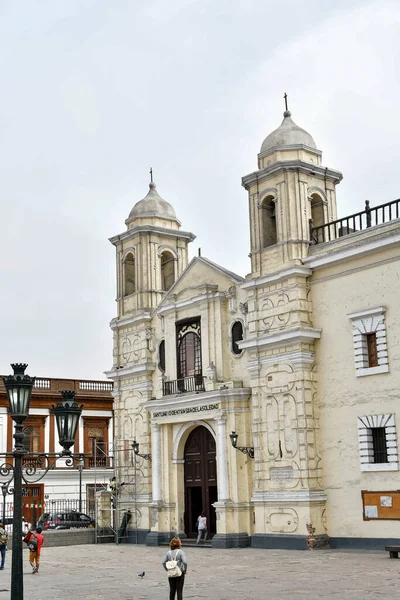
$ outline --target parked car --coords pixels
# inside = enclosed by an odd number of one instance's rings
[[[91,528],[95,526],[95,522],[92,518],[85,514],[77,511],[72,511],[70,512],[62,512],[52,513],[46,512],[41,515],[37,523],[37,527],[41,527],[43,530],[56,529],[85,528]]]
[[[5,517],[4,521],[4,525],[6,530],[8,534],[12,534],[13,528],[13,517]],[[24,537],[30,529],[32,529],[32,523],[28,522],[25,518],[26,517],[22,517],[22,531]]]

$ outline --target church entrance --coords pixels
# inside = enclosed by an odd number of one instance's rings
[[[184,453],[185,509],[185,532],[189,538],[197,537],[196,521],[202,510],[207,518],[209,537],[213,536],[216,532],[216,517],[215,510],[212,504],[218,500],[217,489],[216,464],[216,451],[215,440],[209,431],[203,426],[199,426],[191,432],[186,443]]]

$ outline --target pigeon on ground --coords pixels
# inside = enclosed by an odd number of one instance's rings
[[[145,572],[144,571],[141,573],[137,575],[142,578],[145,576]]]

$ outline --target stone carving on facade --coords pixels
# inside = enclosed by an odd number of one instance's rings
[[[155,343],[154,336],[155,329],[151,327],[147,327],[145,331],[145,337],[147,342],[147,346],[150,351],[154,351],[155,347]]]
[[[164,332],[165,327],[165,323],[164,316],[157,313],[158,318],[160,319],[160,323],[161,331]]]
[[[278,320],[280,323],[280,325],[287,325],[289,321],[290,317],[289,307],[287,306],[287,309],[282,313],[277,315]],[[284,292],[280,292],[276,306],[281,308],[285,306],[286,305],[289,305],[289,299],[288,295]]]
[[[121,354],[125,364],[130,362],[131,361],[132,353],[132,344],[128,336],[129,335],[125,335],[122,342]]]
[[[212,360],[206,370],[208,380],[211,381],[215,382],[217,377],[216,376],[216,369],[215,365]]]
[[[263,323],[265,327],[266,332],[267,331],[272,328],[273,323],[275,318],[274,315],[269,315],[267,314],[262,320]],[[274,305],[271,299],[267,298],[262,305],[261,310],[262,313],[270,311],[274,308]]]
[[[243,315],[243,319],[245,328],[249,327],[248,326],[248,302],[242,302],[244,303],[239,303],[239,309],[242,315]]]
[[[139,347],[139,346],[141,342],[141,337],[139,333],[135,333],[132,338],[133,354],[132,358],[132,362],[137,363],[141,358],[141,351]]]
[[[293,508],[270,508],[266,517],[266,524],[271,532],[276,533],[286,534],[295,532],[298,528],[299,518],[298,513]]]
[[[227,291],[224,292],[225,297],[228,299],[228,305],[230,314],[231,313],[235,313],[236,311],[236,286],[232,285],[234,286],[229,287]]]

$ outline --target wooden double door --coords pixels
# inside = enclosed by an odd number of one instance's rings
[[[202,511],[207,518],[208,532],[210,538],[216,533],[216,512],[212,504],[218,501],[217,486],[216,453],[215,440],[209,431],[203,426],[199,426],[191,432],[186,443],[184,453],[185,513],[185,532],[188,537],[192,538],[197,536],[196,520]]]

